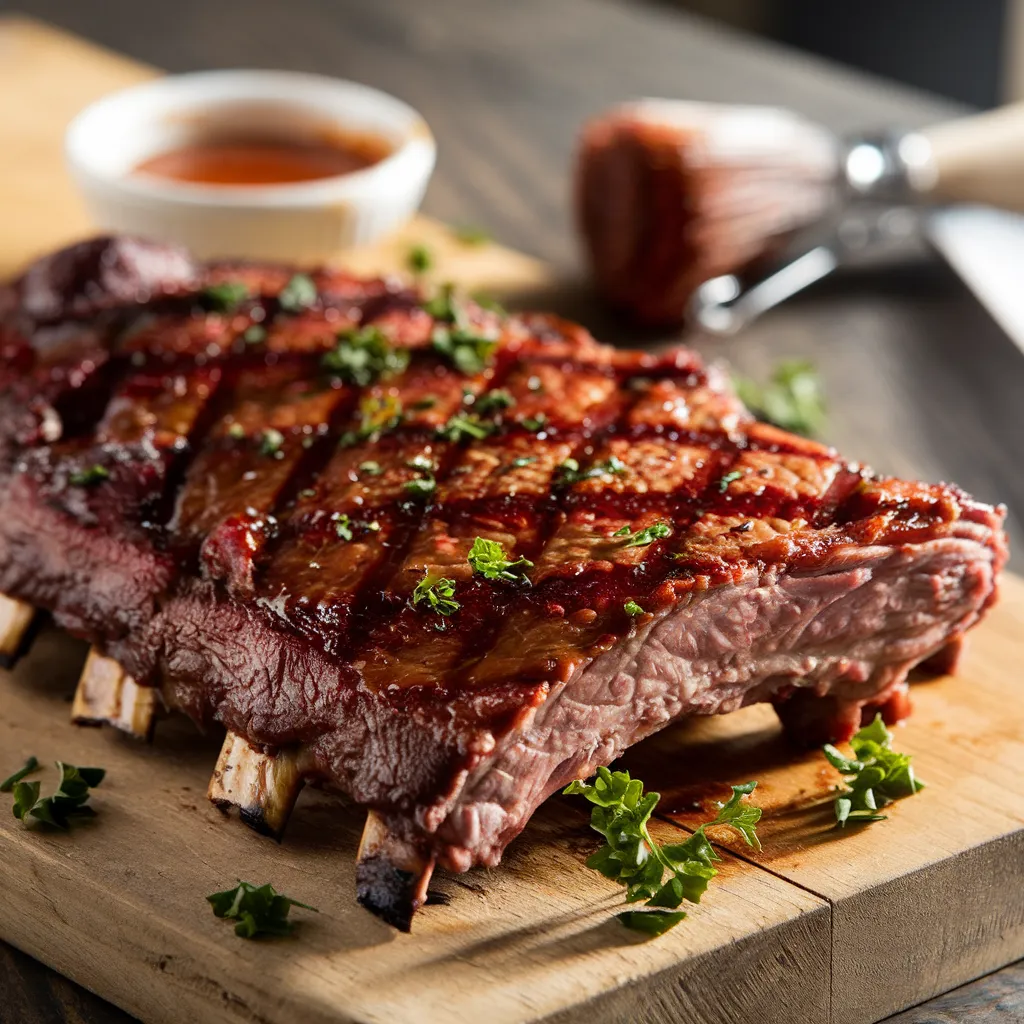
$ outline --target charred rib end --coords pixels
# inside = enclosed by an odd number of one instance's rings
[[[34,623],[38,621],[35,610],[32,606],[4,595],[0,595],[0,668],[10,669],[26,651],[31,641]]]
[[[154,689],[138,685],[132,677],[127,675],[117,662],[100,654],[96,649],[91,648],[77,685],[72,708],[72,722],[81,725],[110,725],[139,739],[150,740],[154,729],[157,707],[157,695]]]
[[[356,877],[356,889],[358,902],[386,922],[401,931],[409,933],[414,913],[426,902],[427,889],[435,864],[435,858],[426,856],[412,844],[395,836],[377,812],[370,810],[357,856]]]
[[[280,841],[304,781],[298,755],[290,750],[269,754],[254,750],[245,739],[235,733],[228,733],[226,737],[208,789],[208,797],[222,812],[237,807],[242,821],[257,832]]]

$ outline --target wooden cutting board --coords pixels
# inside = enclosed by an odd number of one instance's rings
[[[840,833],[830,827],[833,774],[819,754],[797,755],[783,743],[773,713],[764,707],[668,730],[632,751],[624,763],[664,793],[656,836],[677,841],[735,781],[758,778],[757,801],[765,807],[763,854],[728,853],[705,900],[677,929],[654,941],[639,941],[614,921],[622,893],[582,864],[595,842],[580,802],[556,797],[541,809],[498,869],[436,879],[452,902],[423,909],[410,936],[398,934],[355,905],[353,862],[362,816],[331,798],[304,792],[280,847],[220,815],[204,798],[220,737],[199,737],[183,720],[162,722],[152,747],[111,732],[72,728],[67,711],[85,648],[55,631],[44,632],[14,673],[0,673],[0,776],[29,756],[106,766],[108,777],[93,799],[99,817],[67,835],[27,829],[0,812],[0,936],[148,1022],[381,1022],[674,1022],[872,1022],[1024,955],[1024,794],[1018,780],[1024,757],[1024,711],[1017,683],[1024,652],[1024,580],[1005,581],[1003,601],[976,634],[958,677],[915,687],[915,715],[897,737],[929,785],[923,793],[892,808],[888,822]],[[90,230],[64,172],[60,152],[62,130],[75,111],[101,94],[155,72],[25,20],[1,20],[0,33],[0,274]],[[348,260],[362,270],[396,269],[413,241],[428,243],[437,254],[438,276],[498,291],[543,289],[550,281],[542,264],[497,246],[465,247],[442,225],[419,218],[397,240]],[[264,882],[317,907],[291,939],[245,943],[212,915],[203,897],[240,879]]]

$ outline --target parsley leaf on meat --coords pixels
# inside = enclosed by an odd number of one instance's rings
[[[733,470],[723,475],[719,481],[719,492],[724,494],[728,489],[729,485],[742,477],[743,473],[738,470]]]
[[[565,486],[607,475],[620,475],[626,472],[626,466],[618,457],[613,456],[602,462],[593,464],[585,470],[581,469],[578,460],[571,458],[567,458],[557,467],[558,475],[555,481],[556,485]]]
[[[251,294],[247,285],[240,281],[225,281],[215,284],[209,285],[202,291],[201,298],[208,307],[215,311],[228,313],[236,310]]]
[[[109,479],[111,473],[105,467],[99,464],[95,464],[87,468],[73,473],[68,478],[69,483],[74,486],[87,487],[91,487],[96,485]]]
[[[374,324],[338,333],[336,347],[322,357],[322,367],[347,382],[365,387],[384,377],[389,377],[404,371],[408,366],[410,355],[407,349],[393,347],[384,332]]]
[[[661,846],[651,838],[647,824],[660,798],[658,793],[644,793],[642,781],[631,778],[628,772],[613,772],[601,766],[592,784],[577,779],[564,790],[565,795],[582,795],[592,804],[591,827],[605,837],[605,845],[587,859],[587,865],[626,887],[626,902],[632,903],[644,901],[649,910],[625,912],[618,917],[626,927],[652,935],[659,935],[683,919],[686,913],[676,910],[684,900],[698,904],[709,883],[717,873],[714,862],[720,859],[705,836],[705,829],[714,826],[728,826],[738,831],[748,845],[761,849],[755,827],[761,815],[761,809],[741,801],[757,787],[755,781],[733,787],[733,796],[720,806],[715,819],[702,825],[684,842]]]
[[[235,921],[235,934],[242,938],[253,939],[262,934],[277,936],[288,936],[294,930],[294,923],[287,919],[293,906],[319,913],[316,908],[276,892],[272,885],[255,886],[251,883],[240,881],[236,888],[213,894],[205,898],[210,904],[216,917]]]
[[[317,288],[312,278],[305,274],[298,273],[291,278],[278,295],[278,303],[282,310],[291,313],[299,313],[315,304],[318,297]]]
[[[497,343],[497,339],[476,333],[474,329],[465,328],[454,325],[439,325],[434,328],[431,338],[434,349],[443,355],[462,373],[468,376],[478,374],[484,370]]]
[[[282,449],[285,439],[283,434],[279,431],[273,428],[265,428],[260,435],[259,452],[262,455],[279,459],[285,457]]]
[[[374,396],[370,395],[362,399],[359,406],[360,423],[357,429],[344,432],[339,439],[339,446],[348,447],[363,441],[376,441],[384,434],[396,429],[402,421],[404,415],[401,401],[393,395]]]
[[[455,581],[446,577],[438,577],[426,571],[424,576],[417,584],[413,591],[411,600],[414,607],[425,605],[426,609],[446,617],[459,610],[460,606],[459,602],[454,599],[455,589]]]
[[[826,759],[844,776],[844,780],[849,788],[838,795],[835,802],[836,825],[841,828],[848,822],[867,822],[885,820],[886,816],[877,813],[878,809],[900,798],[912,795],[924,788],[924,783],[915,777],[910,756],[892,750],[893,735],[885,726],[880,713],[872,723],[856,732],[850,741],[854,754],[854,758],[847,758],[835,747],[829,744],[823,748]]]
[[[475,400],[473,408],[480,415],[492,414],[514,406],[516,401],[507,389],[495,389],[484,394]]]
[[[471,325],[464,307],[456,295],[452,285],[444,285],[433,298],[424,302],[422,308],[439,322],[434,326],[431,339],[434,350],[448,359],[456,369],[468,376],[483,372],[490,359],[498,339],[481,333],[480,329]]]
[[[631,532],[627,525],[614,533],[612,537],[623,537],[623,547],[637,547],[650,545],[656,540],[671,536],[673,530],[668,522],[658,522],[635,532]]]
[[[535,565],[523,556],[513,561],[508,558],[502,545],[498,542],[477,536],[468,554],[468,561],[474,572],[489,580],[513,583],[528,581],[525,573]]]
[[[485,422],[475,413],[458,412],[452,415],[444,426],[438,429],[437,433],[440,438],[457,443],[467,439],[484,439],[497,430],[497,425]]]
[[[645,610],[636,602],[632,600],[628,600],[623,606],[625,613],[631,617],[636,617],[645,614]]]

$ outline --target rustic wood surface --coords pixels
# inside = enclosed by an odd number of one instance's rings
[[[416,6],[392,2],[222,2],[213,7],[190,0],[145,10],[53,0],[18,5],[170,69],[243,64],[304,68],[360,78],[406,96],[426,114],[441,144],[441,163],[427,202],[428,211],[456,223],[482,224],[503,240],[551,261],[558,278],[533,278],[535,265],[523,263],[519,290],[621,339],[630,335],[605,320],[578,280],[566,210],[566,172],[573,132],[583,116],[618,98],[642,93],[785,103],[841,129],[881,122],[922,123],[948,115],[946,105],[801,58],[789,60],[767,47],[737,39],[666,12],[580,0],[503,4],[453,0]],[[933,263],[919,262],[890,271],[846,275],[766,318],[737,343],[701,346],[726,353],[750,371],[764,371],[781,355],[810,355],[822,366],[833,407],[829,436],[850,453],[897,472],[955,479],[985,498],[1009,501],[1015,537],[1024,488],[1016,467],[1020,439],[1018,354],[947,271]],[[0,1021],[113,1021],[122,1016],[18,954],[0,957]],[[53,208],[55,193],[30,160],[5,158],[5,166],[20,174],[26,235],[12,234],[25,255],[51,244],[26,218],[34,207]],[[17,109],[25,126],[68,69],[58,60],[39,91],[7,90],[3,110]],[[1013,976],[1008,983],[990,979],[948,1006],[969,1007],[975,1015],[1005,1010]],[[54,139],[41,131],[28,154],[54,156]],[[90,98],[91,81],[78,79],[75,93],[83,104]],[[922,1009],[900,1019],[925,1021],[930,1011]]]

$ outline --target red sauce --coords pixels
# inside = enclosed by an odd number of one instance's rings
[[[231,186],[285,184],[322,179],[350,173],[369,167],[383,160],[391,151],[388,142],[376,136],[355,134],[324,141],[209,141],[164,152],[144,160],[133,169],[135,173],[193,183]]]

